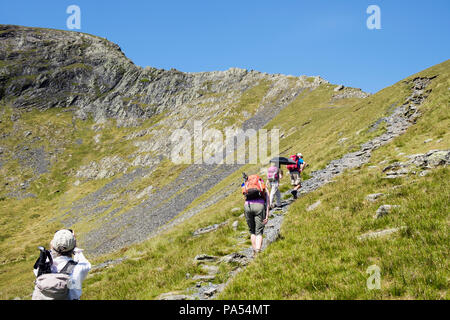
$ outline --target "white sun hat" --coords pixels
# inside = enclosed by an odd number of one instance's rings
[[[69,252],[75,248],[76,244],[76,240],[74,234],[69,230],[63,229],[65,230],[60,230],[56,232],[51,243],[53,249],[59,253],[64,253]]]

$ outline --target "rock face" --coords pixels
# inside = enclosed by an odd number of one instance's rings
[[[123,120],[125,125],[137,125],[136,119],[145,119],[169,109],[176,109],[189,104],[195,105],[210,98],[204,94],[210,90],[217,95],[235,91],[241,91],[251,84],[264,79],[280,81],[268,95],[268,99],[275,97],[289,86],[286,75],[269,75],[254,71],[232,68],[227,71],[192,73],[185,73],[172,69],[167,71],[148,67],[144,69],[135,65],[124,55],[119,46],[104,39],[82,33],[4,25],[0,25],[0,58],[3,62],[0,71],[0,99],[7,97],[16,108],[37,108],[43,110],[56,107],[73,107],[78,117],[87,118],[90,114],[97,121],[107,118],[115,118]],[[327,82],[317,77],[313,82],[297,77],[297,88],[312,88]]]

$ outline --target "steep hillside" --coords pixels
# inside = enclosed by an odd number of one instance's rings
[[[146,239],[181,212],[197,198],[242,165],[177,164],[170,161],[171,151],[176,143],[169,138],[176,129],[184,129],[193,134],[194,121],[202,121],[204,132],[209,128],[260,129],[301,94],[305,95],[328,83],[319,77],[273,75],[239,69],[194,74],[137,67],[125,57],[118,46],[98,37],[74,32],[12,26],[0,26],[0,126],[1,130],[0,153],[1,241],[0,246],[2,268],[25,271],[35,254],[37,244],[45,244],[56,228],[69,227],[76,229],[80,243],[91,257],[116,250]],[[350,90],[352,95],[367,96],[359,90]]]
[[[1,26],[1,54],[2,130],[2,194],[10,207],[28,202],[26,212],[31,207],[49,212],[44,217],[46,222],[60,223],[76,228],[90,254],[101,254],[144,239],[180,212],[198,196],[239,167],[235,165],[226,166],[206,165],[179,165],[170,161],[171,151],[176,143],[170,140],[174,130],[183,129],[193,133],[193,121],[202,121],[204,132],[209,128],[223,129],[227,127],[259,129],[302,92],[312,90],[327,82],[317,77],[290,77],[237,69],[220,72],[188,74],[173,70],[168,71],[137,67],[126,58],[117,46],[103,39],[79,33],[10,26]]]
[[[56,229],[69,226],[77,231],[79,242],[96,266],[85,284],[85,298],[108,299],[154,299],[169,291],[182,298],[214,298],[220,291],[225,298],[343,298],[379,297],[356,286],[363,277],[368,261],[377,261],[382,269],[393,270],[386,279],[396,284],[381,292],[381,297],[391,298],[402,274],[386,265],[386,256],[397,254],[396,266],[400,268],[416,251],[406,250],[419,234],[425,233],[423,247],[433,251],[437,260],[430,260],[428,270],[417,269],[424,275],[437,274],[438,285],[426,291],[404,290],[398,296],[419,297],[442,297],[446,275],[441,262],[445,252],[448,189],[445,185],[447,169],[432,169],[430,175],[408,175],[386,180],[379,161],[386,164],[407,160],[406,156],[435,149],[448,150],[449,60],[370,96],[358,89],[337,87],[318,77],[273,75],[240,69],[213,72],[187,73],[138,67],[125,57],[118,46],[98,37],[79,33],[13,26],[0,26],[0,284],[0,298],[29,298],[34,277],[29,270],[36,256],[36,246],[46,244]],[[244,254],[249,245],[239,188],[242,171],[263,173],[267,163],[249,164],[176,164],[171,161],[172,133],[179,128],[194,134],[194,121],[201,121],[204,129],[279,129],[281,155],[302,151],[310,165],[305,175],[304,196],[294,203],[285,195],[285,209],[274,213],[266,236],[275,238],[282,223],[281,238],[253,262]],[[354,238],[365,231],[406,224],[411,231],[415,228],[411,221],[369,220],[375,205],[361,200],[369,192],[387,192],[391,185],[403,185],[403,180],[412,180],[412,186],[399,188],[386,199],[394,204],[411,202],[421,190],[414,183],[427,185],[427,198],[413,206],[426,208],[435,202],[428,221],[440,231],[429,239],[429,226],[416,233],[405,232],[392,249],[388,244],[360,245]],[[331,235],[340,247],[329,244],[326,251],[338,258],[320,260]],[[322,205],[312,212],[303,210],[320,198]],[[417,221],[426,209],[415,209],[414,217]],[[216,257],[206,263],[199,258],[203,254]],[[288,177],[283,180],[282,191],[289,190]],[[334,277],[323,276],[338,268]],[[343,287],[336,285],[340,280],[348,284]]]

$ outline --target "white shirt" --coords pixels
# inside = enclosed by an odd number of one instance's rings
[[[91,264],[85,257],[81,249],[75,247],[74,252],[74,259],[66,256],[59,256],[53,259],[53,264],[51,268],[53,273],[57,273],[62,270],[69,260],[73,260],[78,263],[74,268],[70,276],[69,285],[69,291],[68,300],[76,300],[80,299],[82,292],[82,283],[86,277],[91,268]],[[34,269],[35,276],[37,276],[38,269]]]

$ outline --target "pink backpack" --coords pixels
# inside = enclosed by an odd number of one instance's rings
[[[275,181],[279,179],[278,172],[278,168],[276,166],[272,166],[268,168],[267,175],[269,181]]]

